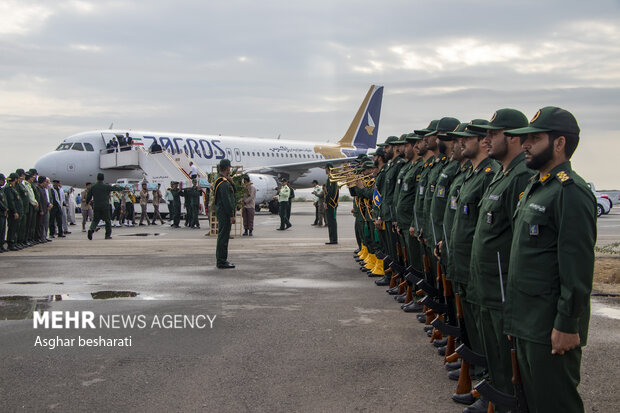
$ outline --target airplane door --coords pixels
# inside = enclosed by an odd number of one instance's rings
[[[235,154],[235,161],[238,163],[242,162],[241,161],[241,154],[239,148],[235,148],[234,150]]]
[[[231,161],[233,160],[232,151],[230,148],[226,148],[226,155],[227,159],[231,160]]]

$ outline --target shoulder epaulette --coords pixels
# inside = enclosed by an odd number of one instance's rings
[[[489,167],[491,166],[487,167],[484,169],[484,173],[488,174],[492,172],[493,171],[491,167]]]
[[[561,185],[566,185],[572,183],[573,181],[571,177],[564,171],[561,171],[556,174],[557,179],[563,184]]]
[[[441,161],[445,161],[447,159],[447,155],[445,155],[439,160]]]

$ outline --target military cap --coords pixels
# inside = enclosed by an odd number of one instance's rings
[[[52,183],[60,183],[60,181],[56,179],[52,180]],[[103,180],[103,179],[104,178],[100,179]],[[101,175],[103,175],[102,173]]]
[[[356,158],[358,161],[361,160],[367,156],[366,154],[362,153],[360,153]]]
[[[579,136],[580,129],[574,116],[569,112],[561,108],[552,106],[548,106],[539,110],[532,119],[527,127],[523,127],[518,129],[513,129],[505,132],[510,135],[517,135],[541,132],[553,132],[570,134]]]
[[[379,147],[384,147],[388,145],[391,145],[400,138],[396,137],[397,136],[389,136],[386,140],[385,142],[377,144],[376,146]]]
[[[38,173],[38,171],[34,168],[30,168],[28,172],[32,174],[30,175],[37,175]]]
[[[26,179],[28,179],[32,177],[33,175],[30,171],[26,171],[25,174]]]
[[[456,131],[446,133],[453,138],[466,137],[476,137],[474,136],[482,137],[486,136],[486,131],[479,129],[473,129],[476,127],[486,125],[490,122],[484,119],[474,119],[468,123],[460,124]],[[465,125],[465,127],[461,128],[462,125]]]
[[[177,185],[180,183],[177,181],[171,181],[170,184],[173,185]]]
[[[15,173],[19,176],[18,177],[22,175],[25,175],[25,173],[24,169],[20,168],[18,169],[17,169]]]
[[[97,181],[103,181],[104,179],[104,174],[102,173],[98,173],[97,176]]]
[[[410,142],[414,143],[420,140],[422,140],[423,136],[417,134],[417,133],[414,132],[412,133],[407,134],[406,139],[405,137],[406,142]]]
[[[366,169],[374,168],[375,166],[374,162],[372,160],[368,160],[361,165],[363,170]]]
[[[45,177],[47,176],[39,175],[37,180],[39,184],[45,183],[44,182],[48,179]]]
[[[528,121],[526,116],[522,112],[515,109],[507,108],[496,110],[487,124],[473,125],[468,129],[481,131],[494,130],[513,129],[522,128],[528,125]]]
[[[324,168],[333,168],[333,164],[330,162],[328,162],[326,163]]]
[[[406,138],[408,134],[402,134],[397,140],[392,143],[394,145],[399,145],[407,143]]]
[[[451,117],[443,117],[437,122],[435,130],[428,133],[424,136],[432,136],[438,134],[439,132],[452,131],[458,126],[460,122],[458,119]]]
[[[220,160],[219,165],[220,168],[230,167],[231,165],[231,163],[229,159],[225,158]]]
[[[287,178],[283,178],[285,177],[281,178],[281,182],[283,183],[287,183],[288,182]]]
[[[414,133],[422,136],[426,135],[426,134],[435,130],[436,130],[437,122],[438,124],[439,120],[432,120],[426,128],[418,130],[414,130]]]
[[[385,156],[385,151],[383,147],[377,147],[377,148],[373,154],[372,152],[372,155],[379,156]]]
[[[452,131],[451,131],[443,133],[439,133],[437,136],[440,140],[444,141],[448,141],[452,140],[456,138],[457,137],[452,134],[456,132],[461,132],[465,131],[466,127],[469,124],[465,123],[461,123]]]
[[[6,179],[5,175],[0,173],[0,180],[6,180]]]
[[[91,185],[91,182],[87,182],[86,181],[85,186]]]
[[[16,173],[13,173],[9,174],[9,175],[7,180],[9,181],[13,181],[19,178],[19,177]]]

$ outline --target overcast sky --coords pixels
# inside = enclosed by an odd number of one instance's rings
[[[40,156],[54,149],[63,138],[82,131],[107,128],[113,121],[115,128],[266,137],[334,142],[343,135],[371,83],[385,86],[379,133],[380,139],[426,126],[429,120],[451,115],[465,122],[475,118],[489,118],[496,109],[508,106],[522,110],[530,119],[541,106],[556,105],[572,111],[582,128],[581,142],[573,159],[573,169],[602,189],[620,188],[618,166],[620,159],[620,4],[618,0],[575,1],[563,0],[343,1],[339,0],[287,1],[226,0],[196,1],[55,1],[1,0],[0,9],[0,172],[31,167]]]

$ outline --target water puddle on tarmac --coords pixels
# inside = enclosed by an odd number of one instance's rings
[[[121,234],[117,236],[121,236],[126,237],[133,236],[139,237],[154,236],[158,236],[163,234],[157,233],[134,233],[132,234]]]
[[[45,284],[58,285],[62,285],[65,283],[61,282],[54,282],[36,281],[22,281],[18,282],[9,282],[6,284],[25,285],[32,285]]]
[[[137,298],[141,293],[130,291],[96,291],[98,292],[69,294],[60,294],[36,296],[19,295],[7,296],[0,296],[0,320],[18,320],[31,319],[33,311],[43,311],[49,309],[52,302],[57,301],[84,300],[101,300],[112,299]],[[148,299],[148,297],[140,297],[140,299]]]
[[[261,284],[265,284],[273,286],[292,288],[310,288],[323,289],[351,287],[352,283],[350,282],[308,279],[290,278],[281,278],[277,279],[271,279],[262,281]]]
[[[591,307],[592,314],[601,316],[617,320],[620,320],[620,308],[614,308],[597,301],[592,300]]]

